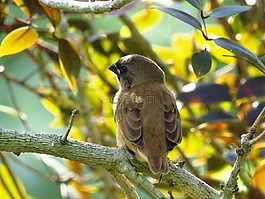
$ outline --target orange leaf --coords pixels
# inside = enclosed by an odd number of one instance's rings
[[[251,181],[254,187],[258,188],[261,191],[265,194],[265,186],[264,182],[265,174],[265,161],[263,161],[259,166],[259,167],[256,172],[254,176]]]
[[[30,47],[36,42],[38,38],[38,34],[35,30],[28,26],[24,26],[26,27],[21,27],[10,32],[3,40],[0,47],[0,56],[8,55],[17,53],[22,51]]]

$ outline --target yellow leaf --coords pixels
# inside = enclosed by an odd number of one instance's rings
[[[30,47],[36,42],[38,38],[38,34],[35,30],[28,26],[26,26],[14,30],[7,35],[3,40],[0,47],[0,56],[8,55],[17,53],[22,51]]]
[[[0,195],[0,199],[4,198],[22,198],[33,199],[33,197],[27,194],[26,190],[22,182],[17,178],[13,178],[8,168],[4,165],[0,165],[0,172],[1,176],[0,185],[1,194]],[[16,185],[17,183],[17,187]],[[10,196],[11,194],[11,197]]]
[[[44,107],[54,116],[54,120],[50,123],[51,127],[59,127],[64,125],[63,121],[62,120],[63,117],[61,112],[58,106],[51,101],[47,99],[43,98],[41,101]]]
[[[146,10],[140,11],[133,15],[132,19],[134,23],[139,31],[143,31],[151,28],[158,24],[162,19],[163,14],[159,11],[154,9],[148,9]],[[126,37],[130,36],[130,32],[127,26],[123,26],[123,27],[120,32],[120,33],[122,37]]]

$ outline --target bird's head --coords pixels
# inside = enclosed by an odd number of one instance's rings
[[[140,55],[132,54],[133,55],[128,55],[121,58],[110,66],[109,69],[116,74],[122,88],[128,88],[144,83],[156,82],[159,83],[164,83],[165,79],[165,77],[164,73],[160,67],[154,62],[150,59],[146,57]]]

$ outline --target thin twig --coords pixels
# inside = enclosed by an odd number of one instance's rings
[[[78,114],[80,112],[76,109],[75,108],[72,112],[71,117],[70,115],[70,120],[68,126],[68,127],[65,133],[61,138],[60,136],[60,141],[63,145],[67,140],[67,138],[69,134],[73,124],[75,118]]]
[[[265,131],[264,131],[256,137],[249,141],[249,144],[252,145],[256,143],[262,139],[265,135]]]
[[[6,82],[7,88],[9,92],[10,97],[15,108],[17,112],[18,117],[20,120],[23,126],[26,131],[29,131],[30,129],[27,122],[25,120],[22,116],[20,107],[16,98],[15,93],[12,87],[9,79],[7,78],[6,77]]]
[[[254,122],[251,127],[250,132],[250,133],[255,132],[256,132],[256,131],[258,127],[261,123],[262,121],[265,117],[265,107],[264,107]]]

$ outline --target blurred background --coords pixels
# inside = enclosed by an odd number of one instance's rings
[[[188,2],[168,0],[160,1],[136,0],[119,10],[106,14],[73,13],[49,8],[36,1],[28,0],[20,1],[2,0],[0,10],[0,40],[3,49],[4,39],[12,41],[1,51],[0,64],[0,127],[22,131],[36,131],[63,134],[67,127],[72,110],[79,109],[80,113],[76,119],[70,136],[75,139],[116,147],[115,132],[116,126],[114,122],[112,108],[112,99],[118,89],[118,83],[108,67],[123,55],[135,53],[149,57],[159,64],[166,73],[168,88],[175,94],[183,125],[183,142],[168,155],[173,162],[185,160],[184,168],[220,191],[220,182],[226,181],[236,157],[235,149],[240,146],[240,136],[246,132],[264,106],[265,100],[265,78],[263,73],[244,59],[239,59],[228,51],[216,45],[211,41],[206,41],[201,32],[188,24],[158,10],[152,6],[164,6],[182,10],[199,19],[202,14]],[[45,155],[35,154],[22,154],[18,156],[11,153],[0,152],[0,198],[55,198],[91,198],[95,199],[106,198],[124,198],[124,194],[110,174],[99,168],[94,168],[75,162]],[[264,0],[210,0],[200,2],[205,16],[217,7],[229,5],[248,5],[253,7],[248,11],[228,17],[216,19],[210,17],[205,20],[208,38],[225,37],[240,43],[264,61],[265,45]],[[263,140],[254,146],[239,177],[239,191],[236,198],[264,198],[265,190],[264,180],[265,176],[265,142]],[[191,62],[192,55],[205,49],[210,53],[211,65],[206,75],[199,77],[195,74]],[[167,196],[168,185],[158,183],[155,179],[150,179]],[[171,188],[175,198],[189,198],[175,188]],[[153,198],[139,186],[137,190],[142,198]],[[12,33],[14,39],[6,39]]]

